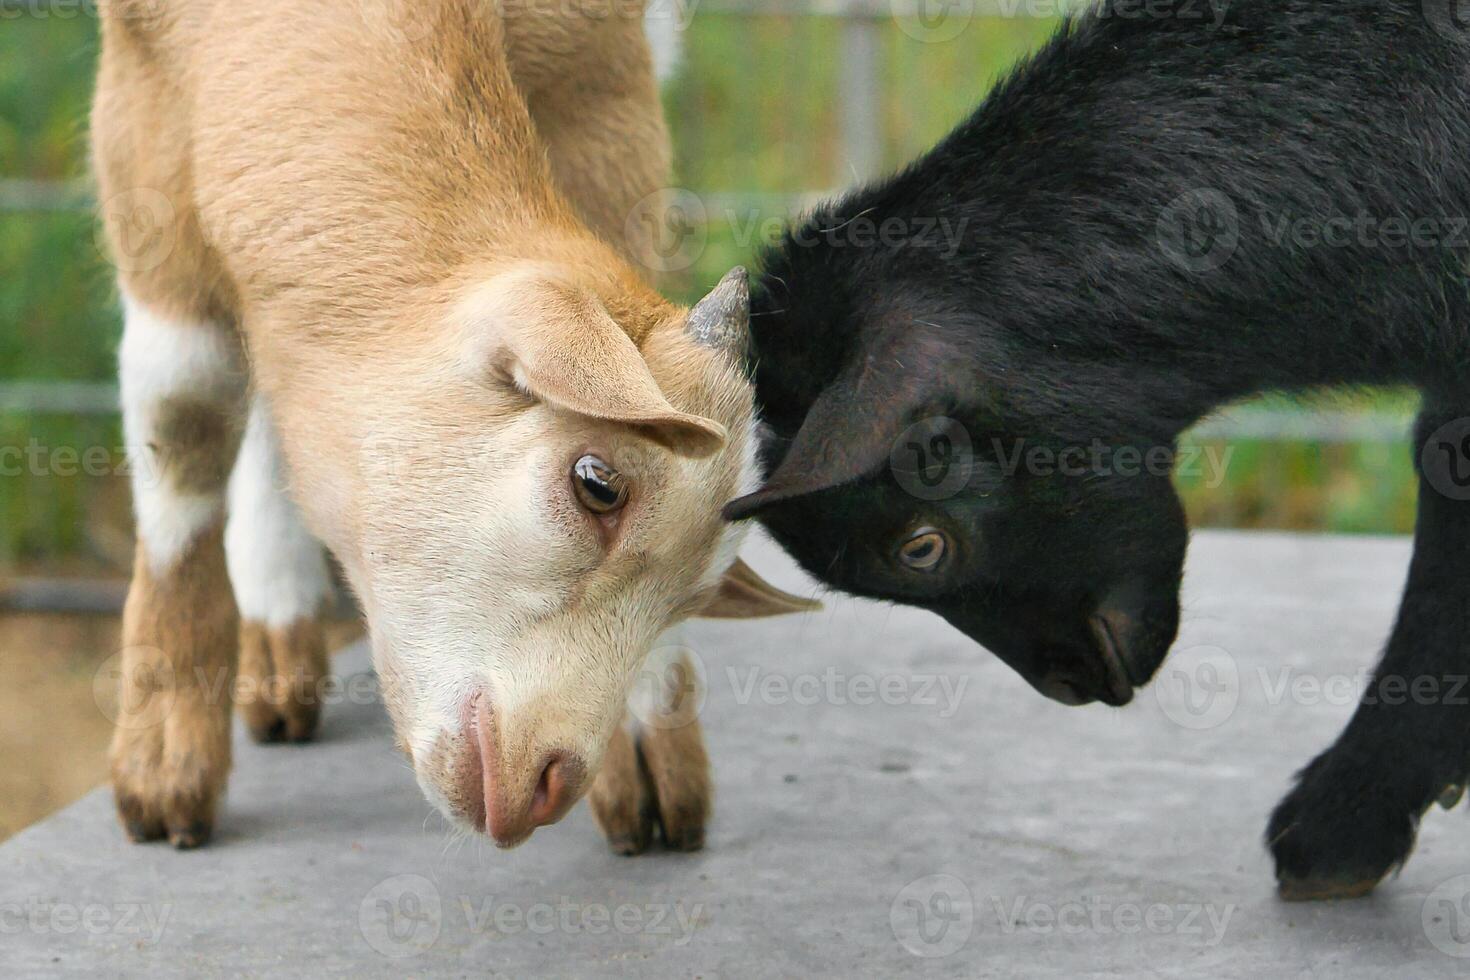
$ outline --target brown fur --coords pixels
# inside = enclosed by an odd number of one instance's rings
[[[703,848],[706,827],[712,804],[712,787],[701,725],[696,717],[686,724],[674,727],[655,727],[645,731],[639,741],[640,753],[656,795],[659,825],[665,845],[673,850],[694,851]]]
[[[112,777],[120,815],[129,836],[138,842],[166,837],[178,847],[192,847],[205,843],[211,834],[216,803],[232,765],[229,731],[231,690],[234,683],[238,617],[225,570],[222,526],[206,533],[173,569],[156,580],[141,549],[124,615],[122,681],[118,723],[111,748]]]
[[[163,465],[163,474],[182,494],[218,494],[229,478],[231,458],[222,448],[237,445],[240,437],[239,420],[222,407],[198,400],[181,398],[166,402],[162,408],[156,434],[156,451]]]
[[[657,818],[654,792],[648,781],[648,775],[640,760],[633,736],[624,728],[619,728],[614,735],[588,797],[591,810],[611,849],[628,857],[643,853],[650,847]]]
[[[713,789],[701,726],[696,718],[678,727],[652,727],[633,733],[619,728],[588,796],[594,817],[614,852],[631,856],[647,851],[657,830],[668,849],[691,852],[703,848],[707,824],[712,810]]]
[[[648,848],[656,830],[669,850],[694,851],[703,848],[713,795],[710,767],[698,714],[701,700],[692,682],[697,676],[687,656],[682,656],[671,666],[679,681],[672,690],[673,697],[662,701],[651,715],[618,730],[589,796],[594,815],[614,851],[624,854],[640,854]]]
[[[237,703],[253,737],[260,742],[304,742],[314,737],[321,716],[323,688],[329,669],[323,624],[318,620],[302,620],[287,627],[274,629],[258,623],[242,623]]]

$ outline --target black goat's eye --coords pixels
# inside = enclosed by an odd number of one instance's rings
[[[574,465],[572,475],[572,484],[579,503],[592,514],[602,516],[612,514],[623,508],[627,502],[629,494],[629,485],[624,477],[598,457],[589,454],[580,458]]]
[[[949,537],[943,532],[931,527],[925,527],[916,531],[900,545],[898,554],[901,562],[908,568],[915,571],[928,573],[936,570],[942,565],[950,550]]]

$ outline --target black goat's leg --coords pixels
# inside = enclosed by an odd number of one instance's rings
[[[1415,462],[1420,481],[1415,547],[1404,598],[1383,658],[1352,720],[1337,742],[1299,774],[1297,784],[1271,816],[1267,841],[1275,859],[1281,896],[1295,901],[1363,896],[1406,860],[1412,850],[1420,817],[1438,799],[1452,806],[1470,768],[1470,554],[1470,420],[1469,397],[1459,402],[1430,401],[1416,427]]]

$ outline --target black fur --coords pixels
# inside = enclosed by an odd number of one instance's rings
[[[1187,528],[1166,467],[1180,432],[1219,406],[1255,392],[1347,384],[1411,384],[1427,396],[1417,449],[1443,424],[1470,414],[1470,38],[1451,0],[1235,0],[1218,23],[1202,0],[1149,4],[1113,0],[1072,23],[995,89],[969,121],[905,172],[823,207],[766,254],[754,325],[757,387],[771,428],[768,486],[729,508],[731,518],[757,515],[808,570],[842,590],[932,608],[1010,663],[1041,690],[1064,701],[1124,703],[1153,675],[1175,638]],[[1303,772],[1269,828],[1283,894],[1301,898],[1361,893],[1408,857],[1419,816],[1470,767],[1470,714],[1463,699],[1368,697],[1336,745]],[[1470,669],[1470,507],[1425,478],[1409,593],[1378,673],[1380,684],[1435,677],[1443,694]],[[899,561],[899,547],[921,528],[938,529],[948,550],[936,569],[919,572]],[[1063,474],[1023,462],[1032,451],[1086,461]],[[959,493],[927,492],[963,466]],[[1470,452],[1470,444],[1436,438],[1430,451]],[[1120,448],[1158,466],[1116,465]],[[1311,233],[1336,228],[1331,245]]]

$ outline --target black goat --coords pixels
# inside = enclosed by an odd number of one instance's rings
[[[728,507],[732,520],[757,515],[807,569],[839,589],[934,610],[1001,657],[1041,691],[1064,702],[1124,704],[1152,677],[1176,637],[1187,528],[1169,473],[1179,433],[1221,405],[1260,391],[1362,384],[1416,385],[1425,395],[1415,454],[1422,485],[1415,553],[1401,612],[1370,692],[1336,744],[1305,769],[1269,824],[1282,894],[1300,899],[1364,894],[1409,855],[1420,816],[1470,769],[1470,572],[1470,180],[1470,33],[1453,0],[1239,0],[1216,12],[1193,0],[1111,0],[1068,24],[996,89],[952,136],[902,173],[822,207],[767,253],[756,315],[755,376],[770,428],[767,486]]]

